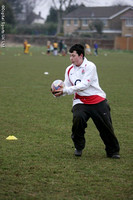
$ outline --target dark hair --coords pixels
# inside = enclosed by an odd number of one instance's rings
[[[84,50],[84,46],[83,46],[80,44],[76,44],[72,46],[69,50],[70,53],[73,53],[73,51],[76,51],[79,56],[82,54],[83,54],[83,59],[85,55]]]

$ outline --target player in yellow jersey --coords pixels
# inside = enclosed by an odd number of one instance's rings
[[[87,55],[91,55],[91,49],[89,45],[90,44],[85,44],[85,51]]]
[[[24,42],[24,53],[27,54],[29,53],[29,50],[31,46],[30,43],[29,45],[26,39]]]
[[[23,42],[24,48],[24,52],[26,48],[27,43],[28,44],[27,40],[24,40],[24,44]]]
[[[58,54],[58,44],[59,43],[55,42],[53,44],[54,51],[53,49],[53,53],[56,57]]]

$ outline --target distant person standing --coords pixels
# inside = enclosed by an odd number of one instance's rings
[[[50,55],[50,50],[51,42],[49,41],[47,41],[47,55]]]
[[[63,45],[62,50],[62,56],[65,56],[67,53],[67,46],[63,40],[62,42]]]
[[[50,52],[53,52],[54,49],[52,43],[50,46]]]
[[[60,40],[59,45],[59,53],[61,53],[63,48],[63,42],[64,41]]]
[[[29,50],[31,46],[30,43],[29,45],[26,39],[24,42],[24,52],[25,54],[29,54]]]
[[[98,45],[95,40],[94,45],[94,55],[97,56],[98,54]]]
[[[25,50],[28,43],[27,40],[24,40],[24,44],[23,42],[24,48],[24,52],[25,54]]]
[[[53,51],[54,56],[57,56],[58,54],[58,43],[56,42],[54,42],[53,45],[54,50]]]
[[[91,49],[89,44],[85,44],[85,50],[86,54],[91,55]]]

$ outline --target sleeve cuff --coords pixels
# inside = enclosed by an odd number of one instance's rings
[[[63,89],[63,94],[67,94],[67,90],[65,86]]]

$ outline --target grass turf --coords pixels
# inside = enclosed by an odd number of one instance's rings
[[[87,58],[96,64],[99,76],[100,84],[103,89],[106,93],[111,107],[111,111],[115,132],[120,143],[121,151],[121,160],[113,160],[106,157],[103,144],[94,125],[90,119],[86,131],[86,147],[81,158],[74,158],[74,147],[70,137],[71,133],[72,117],[71,108],[73,96],[67,96],[59,98],[54,98],[50,92],[50,86],[54,79],[64,79],[65,68],[70,64],[69,56],[64,57],[60,56],[48,56],[43,53],[45,49],[38,47],[32,47],[30,55],[23,55],[23,51],[21,47],[7,47],[0,50],[0,60],[0,138],[1,142],[0,149],[0,200],[90,200],[124,200],[133,199],[133,193],[132,189],[133,183],[132,179],[133,175],[132,167],[133,159],[132,140],[133,142],[133,125],[132,104],[133,94],[132,89],[133,81],[132,52],[114,51],[100,51],[98,56],[87,56]],[[9,141],[5,139],[10,135],[14,135],[19,139],[15,141]],[[50,72],[46,76],[44,72]]]

